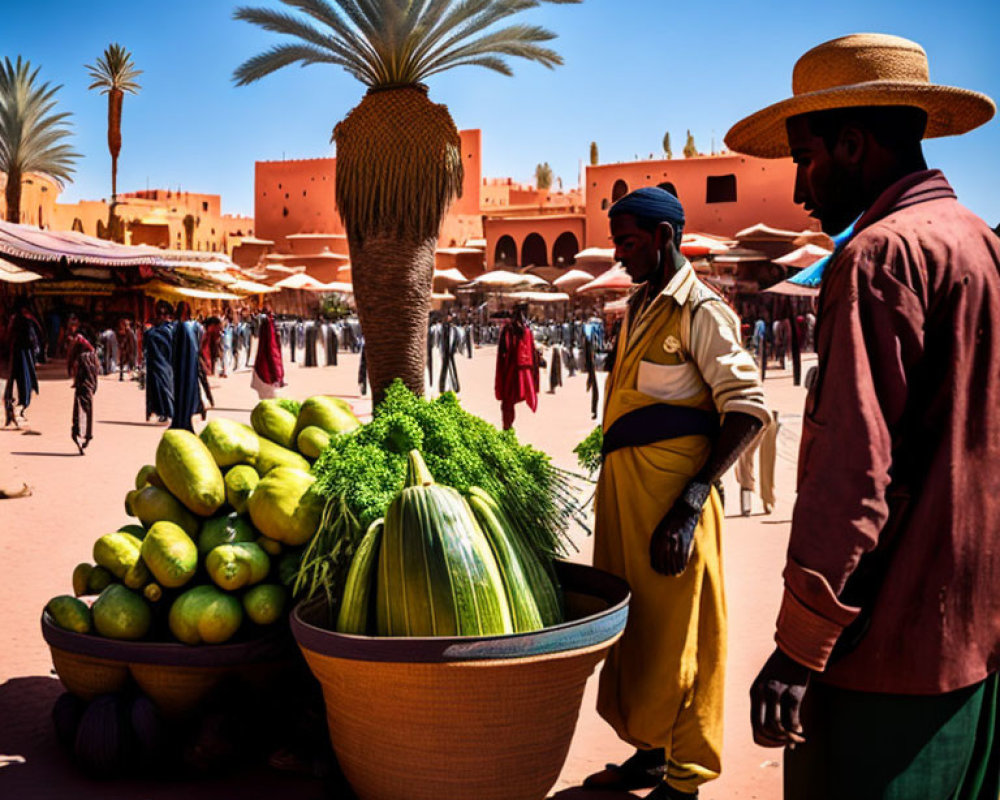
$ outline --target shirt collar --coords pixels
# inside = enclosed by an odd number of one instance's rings
[[[660,294],[667,297],[671,297],[680,305],[684,305],[687,301],[697,278],[694,268],[688,260],[684,257],[682,266],[677,270]]]
[[[856,223],[854,232],[859,232],[870,225],[894,212],[918,203],[941,199],[957,199],[956,194],[941,171],[933,169],[911,173],[888,187],[884,191]]]

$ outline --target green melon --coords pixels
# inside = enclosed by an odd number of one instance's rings
[[[260,401],[251,412],[251,425],[258,435],[286,448],[294,447],[295,439],[296,417],[291,413],[282,407],[276,399],[266,399]]]
[[[225,475],[226,497],[228,503],[237,512],[241,514],[246,513],[249,498],[259,482],[260,476],[253,467],[246,465],[238,465],[231,468]]]
[[[156,451],[156,471],[170,492],[191,511],[200,516],[211,516],[225,503],[225,486],[221,472],[208,448],[199,438],[189,431],[178,429],[172,429],[164,432]]]
[[[208,423],[199,435],[219,467],[227,467],[239,464],[252,464],[259,454],[259,438],[256,433],[239,423],[225,418],[215,418]]]
[[[189,582],[196,572],[198,561],[198,550],[193,540],[178,526],[166,520],[154,524],[143,541],[141,553],[143,560],[159,584],[168,588],[177,588]]]
[[[99,596],[91,609],[94,626],[99,634],[109,638],[131,640],[142,638],[148,632],[152,622],[152,615],[149,607],[139,595],[120,584],[110,584]]]
[[[168,623],[171,631],[178,640],[184,643],[194,645],[205,643],[210,644],[220,644],[231,638],[238,630],[242,622],[243,614],[243,607],[238,599],[211,585],[202,585],[190,589],[179,596],[170,608]]]
[[[310,540],[317,530],[325,503],[322,497],[314,489],[315,479],[310,473],[301,470],[279,467],[273,470],[260,481],[249,501],[249,512],[255,527],[268,538],[293,546],[301,545]]]

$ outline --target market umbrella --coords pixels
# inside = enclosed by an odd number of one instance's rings
[[[298,290],[305,289],[314,289],[315,287],[324,285],[320,281],[304,273],[297,273],[281,280],[275,283],[274,287],[280,289],[294,289]]]
[[[619,263],[597,278],[577,289],[578,294],[606,292],[613,292],[630,291],[634,285],[631,278],[623,267]]]
[[[591,247],[583,250],[575,255],[575,262],[578,264],[584,263],[593,264],[603,264],[610,265],[614,263],[615,259],[615,252],[614,248],[603,248]]]
[[[32,271],[23,269],[10,262],[0,258],[0,282],[15,283],[26,283],[42,279],[43,276]]]
[[[314,286],[308,286],[304,288],[309,291],[319,293],[329,293],[354,294],[353,285],[350,283],[338,281],[328,283],[319,283]]]
[[[272,293],[280,290],[278,288],[250,280],[240,279],[230,284],[227,288],[231,290],[251,294],[257,294]]]
[[[447,269],[433,271],[433,281],[435,285],[442,286],[452,286],[470,282],[461,271],[456,268],[449,268]]]
[[[503,270],[495,270],[476,277],[472,282],[476,284],[487,288],[496,289],[513,288],[519,286],[532,285],[531,278],[535,278],[535,276],[514,273]],[[536,279],[541,280],[544,284],[544,279]]]
[[[507,297],[516,301],[539,303],[569,302],[570,298],[569,294],[561,292],[521,291],[510,293]]]
[[[553,285],[561,289],[567,290],[571,291],[593,280],[594,276],[590,273],[576,269],[572,269],[553,281]]]
[[[680,250],[683,255],[689,259],[713,255],[719,255],[727,253],[736,243],[701,234],[689,233],[683,235]]]
[[[811,266],[820,259],[830,255],[831,251],[822,247],[809,243],[781,257],[774,259],[774,263],[787,267],[793,267],[801,269]]]

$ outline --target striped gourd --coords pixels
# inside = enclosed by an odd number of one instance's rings
[[[475,517],[491,546],[503,579],[515,633],[523,633],[537,631],[544,627],[534,595],[521,564],[521,560],[513,544],[489,505],[479,493],[469,492],[466,497]]]
[[[561,592],[551,572],[535,553],[528,543],[518,534],[495,499],[484,490],[478,487],[470,487],[468,494],[470,502],[474,499],[479,502],[472,508],[479,506],[488,508],[499,525],[499,529],[518,557],[526,582],[532,593],[544,628],[564,622],[563,604]],[[483,526],[483,520],[477,513],[477,517]]]
[[[368,633],[371,603],[377,575],[378,556],[385,520],[379,519],[371,524],[361,541],[351,561],[338,614],[336,630],[341,633],[364,635]]]
[[[410,452],[406,486],[390,504],[386,514],[379,559],[377,610],[378,633],[384,636],[481,636],[513,633],[513,628],[501,575],[489,543],[477,524],[465,499],[455,489],[435,484],[419,452],[415,450]]]

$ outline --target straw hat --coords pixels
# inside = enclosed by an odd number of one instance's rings
[[[766,159],[790,156],[785,123],[788,118],[804,113],[838,108],[872,106],[909,106],[923,109],[929,114],[925,137],[930,138],[964,133],[989,121],[997,109],[990,98],[978,92],[930,83],[927,55],[920,45],[904,38],[882,34],[853,34],[824,43],[809,51],[798,60],[793,71],[793,97],[770,106],[736,123],[726,135],[725,142],[731,150]]]

